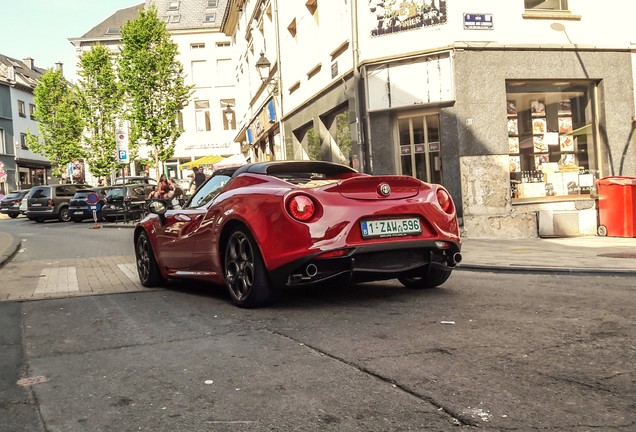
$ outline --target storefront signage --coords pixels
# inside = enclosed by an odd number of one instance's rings
[[[493,30],[493,18],[492,14],[482,14],[464,13],[464,29],[469,30]]]
[[[369,12],[375,17],[374,24],[377,26],[371,30],[371,36],[379,36],[428,27],[447,23],[446,0],[409,0],[403,1],[369,0],[368,4]]]
[[[232,143],[231,142],[229,143],[207,143],[195,144],[191,144],[184,146],[184,150],[188,150],[209,149],[225,149],[231,147]]]

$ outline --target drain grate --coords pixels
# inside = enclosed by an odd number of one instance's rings
[[[607,253],[603,254],[599,254],[598,257],[619,258],[627,258],[636,259],[636,254],[632,253]]]

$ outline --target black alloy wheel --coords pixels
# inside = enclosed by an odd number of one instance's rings
[[[63,222],[67,222],[70,221],[71,218],[70,213],[68,207],[61,207],[59,211],[59,214],[58,219]]]
[[[229,293],[234,303],[239,307],[251,308],[269,305],[277,299],[279,291],[271,286],[261,254],[252,236],[245,230],[238,228],[231,233],[226,245],[224,259],[224,274]]]
[[[157,287],[163,284],[164,281],[159,271],[155,256],[150,241],[146,232],[141,232],[136,241],[135,248],[137,271],[142,285],[146,287]]]

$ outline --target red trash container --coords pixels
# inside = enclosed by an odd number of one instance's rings
[[[632,177],[613,176],[600,179],[596,182],[598,193],[598,213],[599,219],[598,234],[602,236],[623,237],[636,237],[636,178]]]

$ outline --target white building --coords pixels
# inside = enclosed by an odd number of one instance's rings
[[[622,2],[619,9],[598,7],[598,3],[581,0],[438,0],[374,1],[370,0],[282,2],[278,0],[232,0],[223,21],[223,31],[234,38],[239,49],[238,82],[250,89],[247,106],[236,106],[244,131],[237,138],[260,148],[279,132],[288,157],[346,161],[371,174],[406,174],[447,186],[455,200],[467,235],[517,237],[593,234],[596,229],[594,183],[599,177],[636,174],[636,147],[634,140],[633,43],[636,39],[630,20],[636,10],[632,2]],[[262,130],[263,87],[252,78],[261,49],[273,65],[271,75],[278,91],[275,122]]]
[[[127,21],[137,17],[139,9],[153,5],[157,8],[158,16],[164,20],[173,40],[178,46],[179,55],[177,59],[183,64],[186,77],[186,84],[194,84],[194,90],[190,103],[181,111],[180,122],[185,131],[176,142],[174,157],[165,163],[164,170],[168,176],[181,178],[190,173],[191,164],[185,166],[181,165],[208,156],[216,156],[211,160],[219,160],[240,152],[240,146],[234,142],[236,123],[232,113],[235,102],[235,86],[233,67],[236,61],[234,48],[229,37],[219,31],[220,23],[226,4],[226,0],[148,0],[140,5],[118,11],[81,37],[69,39],[76,47],[77,57],[97,43],[117,49],[121,39],[119,30]]]

